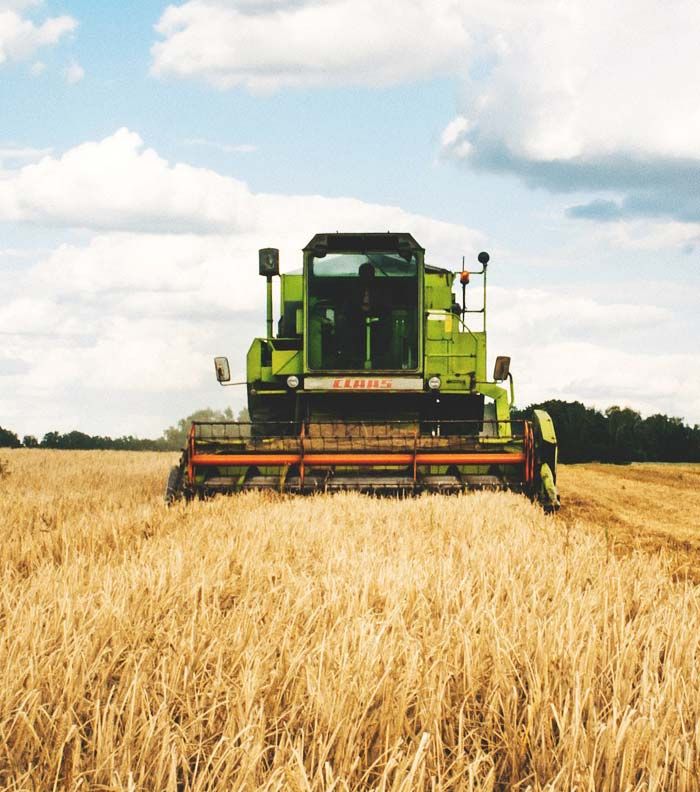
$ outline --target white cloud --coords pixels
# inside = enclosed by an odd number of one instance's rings
[[[700,201],[695,186],[700,178],[700,105],[695,87],[700,77],[700,60],[695,55],[700,22],[700,5],[694,0],[679,0],[672,9],[662,0],[609,2],[605,0],[534,0],[528,4],[511,0],[410,0],[401,4],[388,0],[299,0],[295,2],[269,0],[191,0],[167,6],[156,28],[163,39],[154,45],[152,70],[157,75],[202,78],[222,88],[241,85],[255,91],[315,85],[387,85],[445,72],[463,81],[456,116],[444,129],[441,149],[445,155],[480,169],[516,174],[528,184],[562,192],[589,192],[590,202],[570,209],[571,217],[605,221],[641,217],[665,217],[683,222],[700,222]]]
[[[524,346],[516,350],[517,368],[513,364],[519,404],[523,405],[550,398],[581,401],[585,404],[603,409],[613,405],[635,409],[646,415],[660,412],[685,419],[692,424],[700,421],[700,354],[649,354],[642,350],[634,351],[617,349],[582,341],[551,343],[545,341],[535,349]]]
[[[75,331],[66,325],[69,316],[56,310],[57,306],[49,297],[28,297],[19,295],[15,299],[0,306],[0,332],[7,337],[18,331],[18,335],[35,336],[49,336],[59,332],[75,335]]]
[[[101,141],[80,144],[58,157],[45,157],[39,162],[5,172],[0,181],[0,220],[111,231],[137,231],[146,233],[251,234],[258,238],[274,233],[280,241],[279,247],[297,251],[317,230],[414,229],[438,256],[471,250],[479,236],[466,227],[411,214],[397,207],[372,204],[350,198],[253,194],[242,181],[183,163],[171,164],[147,147],[138,135],[124,128]]]
[[[189,146],[196,146],[215,149],[227,154],[246,153],[253,153],[257,151],[258,147],[252,144],[229,144],[212,141],[202,138],[188,138],[183,142]]]
[[[664,0],[608,2],[604,0],[538,0],[525,4],[511,0],[409,0],[400,4],[390,0],[266,1],[191,0],[167,6],[156,28],[163,40],[153,46],[153,69],[156,74],[204,78],[221,87],[243,85],[257,90],[299,85],[356,84],[379,85],[416,79],[437,72],[473,77],[466,84],[460,113],[445,131],[443,145],[461,158],[471,155],[471,141],[523,162],[586,161],[618,155],[699,158],[700,111],[694,88],[700,76],[700,62],[695,54],[700,21],[700,6],[693,0],[679,0],[671,14]]]
[[[605,0],[575,0],[565,3],[547,0],[523,4],[502,0],[492,5],[492,13],[472,16],[473,25],[480,30],[480,62],[464,85],[458,115],[443,133],[443,152],[476,168],[516,174],[529,184],[560,192],[583,191],[606,194],[606,200],[595,199],[571,210],[571,216],[605,221],[638,216],[666,216],[685,221],[700,221],[700,203],[695,185],[700,177],[700,106],[695,87],[700,77],[700,64],[695,45],[700,27],[700,4],[684,0],[675,4],[672,13],[662,0],[610,3]],[[469,3],[468,13],[479,8]]]
[[[82,81],[85,75],[85,69],[76,61],[72,61],[65,70],[64,75],[67,84],[74,85]]]
[[[330,0],[326,2],[255,2],[233,3],[214,0],[191,0],[182,4],[168,6],[155,29],[164,39],[152,47],[153,72],[159,76],[200,77],[221,88],[243,85],[254,91],[274,90],[286,86],[306,86],[336,84],[385,85],[453,69],[454,58],[467,48],[468,38],[459,2],[455,0],[407,0],[399,4],[391,0]]]
[[[33,267],[30,281],[33,290],[76,305],[89,305],[106,298],[118,314],[140,317],[157,315],[171,317],[207,314],[214,317],[229,311],[245,311],[256,301],[250,297],[258,283],[256,242],[246,234],[221,235],[108,233],[95,236],[85,245],[62,245]]]
[[[681,248],[690,253],[700,246],[700,223],[686,223],[675,221],[665,221],[637,220],[632,219],[607,224],[603,226],[600,235],[602,241],[606,241],[617,249],[622,249],[642,251],[665,251],[675,248]]]
[[[440,141],[444,150],[450,151],[453,155],[462,158],[466,158],[470,153],[473,147],[465,137],[472,127],[472,123],[464,116],[458,115],[446,126],[441,135]]]
[[[41,434],[55,427],[63,431],[77,427],[95,432],[121,433],[138,432],[154,435],[193,407],[222,400],[210,371],[212,354],[231,353],[233,365],[244,360],[246,342],[255,333],[251,327],[242,339],[235,336],[244,327],[248,302],[261,311],[264,289],[257,275],[257,255],[246,249],[249,266],[242,266],[240,247],[233,239],[179,235],[110,234],[96,236],[85,245],[63,245],[34,264],[4,278],[7,288],[0,310],[0,347],[12,364],[0,369],[0,407],[7,423],[19,431]],[[127,403],[148,416],[134,419],[125,407]],[[240,395],[228,392],[229,399]]]
[[[33,147],[10,144],[4,144],[0,142],[0,169],[6,164],[14,164],[35,161],[49,155],[53,150],[50,148],[38,149]]]
[[[691,342],[683,352],[669,341],[698,332],[692,304],[684,307],[676,297],[671,308],[638,301],[635,290],[645,295],[647,300],[668,297],[666,284],[635,283],[626,290],[629,302],[610,303],[605,296],[584,296],[585,289],[509,289],[489,288],[489,356],[492,361],[498,353],[512,355],[511,370],[515,378],[517,403],[521,406],[548,399],[578,400],[601,409],[614,405],[629,406],[647,415],[656,412],[682,417],[691,422],[700,422],[700,356]]]
[[[641,156],[698,158],[699,154],[700,109],[692,86],[700,75],[700,64],[693,50],[700,24],[700,5],[681,0],[669,15],[667,5],[660,0],[614,3],[579,0],[570,4],[543,2],[528,25],[507,32],[507,42],[476,101],[483,110],[477,114],[485,132],[495,134],[514,155],[530,160],[591,159],[624,153]]]
[[[700,77],[700,61],[695,54],[700,21],[700,6],[693,0],[675,2],[672,14],[663,0],[608,2],[604,0],[535,0],[527,5],[513,0],[471,0],[467,2],[415,0],[409,2],[330,0],[326,2],[224,2],[220,0],[192,0],[166,8],[156,29],[165,39],[153,47],[155,73],[204,77],[223,87],[241,84],[256,88],[276,88],[288,85],[383,83],[411,80],[438,70],[472,78],[466,81],[460,112],[443,133],[443,146],[461,158],[498,156],[526,163],[570,162],[582,166],[610,157],[700,159],[700,106],[694,89]]]
[[[22,16],[21,12],[37,3],[14,0],[10,3],[6,0],[0,3],[0,66],[7,62],[21,60],[31,57],[38,48],[55,44],[63,37],[77,28],[77,21],[72,17],[68,16],[48,17],[38,24]]]
[[[217,231],[248,227],[253,223],[250,204],[250,194],[245,184],[210,171],[183,164],[171,165],[151,149],[145,148],[140,137],[126,129],[122,129],[102,141],[84,143],[69,150],[59,158],[45,158],[40,162],[9,173],[0,182],[0,218],[9,221],[23,221],[46,225],[82,227],[96,229],[157,231]]]
[[[467,85],[462,114],[453,123],[462,127],[442,142],[449,148],[470,137],[519,159],[535,162],[589,160],[626,153],[638,156],[699,158],[700,107],[693,88],[700,74],[694,43],[700,28],[700,5],[684,0],[676,4],[671,15],[662,0],[609,3],[604,0],[574,0],[565,4],[552,0],[540,0],[524,5],[507,0],[497,0],[486,8],[476,1],[465,5],[465,19],[472,29],[480,31],[479,55],[487,63]]]
[[[5,249],[0,249],[0,258],[15,259],[35,259],[36,255],[34,250],[21,249],[17,248],[7,248]]]
[[[0,11],[11,10],[18,11],[37,6],[41,4],[43,0],[0,0]]]
[[[620,341],[620,334],[632,332],[638,337],[639,331],[652,325],[657,333],[660,326],[669,321],[672,314],[668,309],[652,304],[641,304],[637,302],[606,302],[601,296],[595,297],[544,289],[511,289],[492,287],[489,296],[491,306],[499,317],[498,335],[516,337],[520,334],[529,338],[541,336],[549,343],[575,339],[605,341],[610,345]]]

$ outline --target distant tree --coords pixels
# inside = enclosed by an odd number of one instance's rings
[[[608,456],[609,461],[620,463],[643,460],[646,456],[641,445],[641,428],[642,420],[639,413],[628,408],[621,408],[617,406],[613,406],[605,410],[607,424],[610,450]]]
[[[10,430],[0,427],[0,447],[13,448],[18,448],[21,444],[18,436]]]
[[[646,453],[646,458],[657,461],[669,462],[682,461],[692,461],[698,459],[698,436],[697,427],[692,429],[684,424],[682,419],[659,414],[655,414],[645,419],[642,423],[640,429],[640,438]]]
[[[59,446],[61,435],[56,431],[46,432],[41,441],[40,446],[44,448],[59,448],[60,444]]]
[[[168,449],[177,450],[183,448],[186,444],[188,434],[192,421],[230,421],[234,420],[234,414],[230,407],[222,411],[218,411],[207,407],[196,411],[185,418],[179,420],[177,424],[166,429],[163,433],[163,438]]]
[[[97,449],[108,450],[169,450],[166,443],[162,438],[154,440],[137,438],[132,436],[113,438],[107,436],[91,435],[78,431],[72,431],[64,434],[54,431],[46,433],[39,445],[44,448],[83,450],[93,450]]]
[[[642,419],[639,413],[629,408],[609,407],[604,413],[577,402],[550,400],[515,412],[515,418],[531,417],[533,409],[541,408],[549,412],[554,422],[559,446],[559,457],[562,462],[581,462],[596,461],[620,463],[635,461],[653,461],[676,462],[700,461],[700,427],[686,425],[682,419],[659,414]]]
[[[94,438],[80,431],[75,430],[60,436],[57,447],[67,449],[81,449],[85,450],[99,448],[102,444],[99,442],[102,438]]]
[[[700,426],[696,425],[690,430],[690,444],[691,448],[689,461],[700,462]]]
[[[37,438],[33,435],[25,435],[22,441],[22,445],[26,448],[35,448],[39,447],[39,442]]]
[[[550,400],[542,403],[535,404],[519,412],[520,417],[530,417],[534,409],[542,409],[548,412],[553,419],[559,447],[559,460],[566,463],[594,461],[608,461],[610,457],[610,446],[605,416],[597,410],[587,407],[578,401],[570,402],[558,400]]]

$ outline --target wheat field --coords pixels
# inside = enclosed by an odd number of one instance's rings
[[[700,466],[571,466],[561,472],[563,511],[552,519],[521,496],[492,493],[382,501],[352,494],[298,499],[252,494],[164,508],[161,491],[172,456],[145,453],[0,451],[0,624],[0,787],[11,790],[645,790],[691,791],[700,788],[700,599],[697,569]]]

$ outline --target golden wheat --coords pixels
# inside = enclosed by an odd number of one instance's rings
[[[184,790],[694,790],[700,777],[700,595],[691,578],[679,579],[676,551],[618,553],[604,526],[565,514],[552,520],[520,496],[488,493],[397,501],[350,495],[301,499],[245,495],[165,509],[160,498],[170,458],[156,454],[30,451],[0,453],[10,474],[0,478],[0,559],[3,581],[0,603],[0,785],[7,789]],[[563,477],[576,482],[575,468]]]

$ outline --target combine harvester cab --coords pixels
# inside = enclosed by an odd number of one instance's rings
[[[478,488],[512,489],[539,500],[546,510],[557,510],[557,442],[552,420],[545,411],[535,411],[532,420],[513,419],[514,390],[509,357],[497,357],[492,379],[486,376],[486,280],[489,255],[479,253],[480,270],[455,272],[425,263],[425,252],[409,233],[316,234],[303,251],[303,272],[281,275],[280,315],[277,334],[273,334],[272,281],[280,273],[277,249],[260,250],[259,269],[267,281],[267,336],[254,339],[247,355],[248,422],[194,422],[179,465],[171,469],[165,500],[260,489],[299,494],[343,490],[402,495],[424,492],[457,492]],[[467,307],[467,288],[474,275],[483,279],[477,307]],[[221,385],[232,384],[227,358],[215,358],[216,377]],[[461,286],[461,305],[452,293],[456,279]]]

